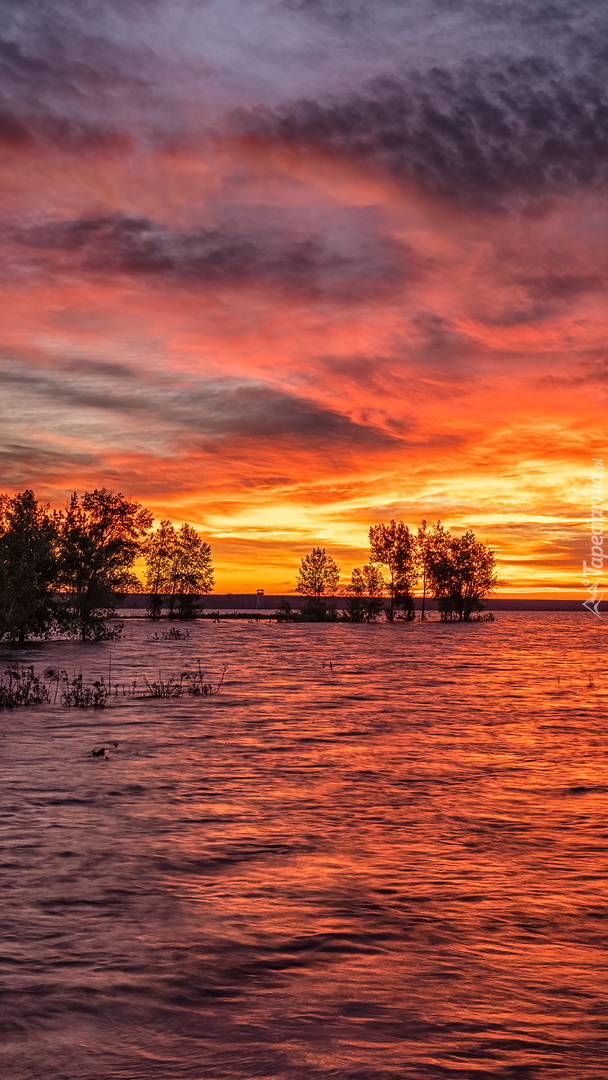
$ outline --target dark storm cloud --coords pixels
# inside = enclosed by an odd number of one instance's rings
[[[73,152],[95,147],[123,149],[136,140],[176,145],[221,124],[225,110],[241,107],[239,130],[256,137],[343,154],[442,196],[488,205],[605,183],[608,106],[605,73],[608,56],[608,11],[604,0],[509,0],[375,0],[217,0],[104,0],[103,4],[79,0],[0,2],[0,141],[13,145],[41,139]]]
[[[0,446],[0,469],[2,473],[2,482],[5,487],[20,488],[30,487],[35,481],[48,479],[48,475],[57,471],[64,472],[76,467],[92,465],[94,458],[85,452],[53,450],[37,441],[34,436],[27,440],[19,441],[8,439]]]
[[[117,383],[135,379],[134,369],[127,364],[123,363],[91,360],[67,359],[61,362],[61,370],[81,377],[84,368],[88,376],[101,379],[106,378]]]
[[[561,275],[549,274],[545,277],[529,278],[522,279],[521,283],[528,291],[530,295],[541,300],[545,300],[562,302],[601,288],[605,288],[605,279],[599,275],[587,275],[583,274],[571,275]]]
[[[420,263],[408,248],[370,227],[362,227],[361,216],[342,212],[342,227],[321,229],[312,235],[289,235],[288,226],[257,227],[254,221],[241,227],[208,228],[190,232],[179,231],[143,217],[118,214],[101,218],[80,219],[30,228],[17,234],[21,244],[33,249],[56,252],[68,260],[73,269],[112,274],[118,272],[136,276],[140,275],[183,284],[227,286],[260,285],[306,296],[311,299],[327,296],[347,302],[386,294],[396,287],[419,276]]]
[[[128,133],[103,124],[88,123],[73,119],[46,116],[42,117],[31,114],[18,115],[0,110],[0,144],[12,147],[19,147],[33,145],[39,142],[46,142],[64,151],[81,153],[101,151],[107,153],[124,151],[130,146],[131,138]]]
[[[24,118],[13,114],[0,107],[0,143],[7,145],[16,147],[25,145],[32,141],[32,133],[30,127],[24,119]]]
[[[316,450],[347,449],[381,450],[397,446],[400,441],[371,423],[360,423],[338,411],[263,383],[231,380],[192,380],[178,384],[168,378],[147,376],[145,382],[125,366],[119,374],[103,370],[106,365],[94,365],[90,370],[86,362],[56,363],[53,368],[33,366],[23,362],[4,360],[0,366],[0,380],[7,391],[0,405],[0,418],[5,406],[7,425],[30,415],[52,414],[60,425],[63,411],[68,418],[77,409],[80,417],[86,409],[113,416],[117,430],[142,424],[155,438],[211,449],[227,440],[286,440],[295,447],[314,446]]]
[[[260,140],[276,141],[294,148],[339,154],[417,186],[433,195],[488,207],[533,202],[549,194],[568,193],[578,188],[604,187],[608,178],[608,91],[602,67],[589,72],[566,71],[550,59],[532,57],[514,61],[467,62],[457,70],[440,68],[373,80],[363,90],[331,99],[305,99],[275,110],[263,109],[237,115],[236,129]]]
[[[283,0],[283,6],[287,9],[302,15],[315,18],[330,26],[336,26],[343,30],[353,30],[364,25],[369,25],[369,5],[368,0]],[[385,3],[380,2],[379,7],[386,10],[395,8],[397,4],[393,2]]]
[[[138,74],[138,66],[133,63],[133,53],[139,51],[136,43],[112,40],[108,32],[108,17],[99,6],[62,2],[52,6],[26,0],[22,3],[0,3],[0,143],[20,145],[42,141],[66,150],[77,151],[99,148],[124,147],[130,138],[122,123],[117,123],[108,106],[120,102],[120,96],[143,97],[150,82]]]
[[[197,410],[202,433],[217,434],[224,436],[267,439],[287,437],[299,445],[334,446],[351,444],[353,448],[372,449],[395,447],[399,442],[375,426],[360,424],[335,410],[323,407],[313,401],[257,384],[210,387],[195,395],[187,408]]]
[[[525,277],[515,275],[512,282],[517,292],[510,302],[491,312],[486,311],[476,314],[479,321],[487,326],[494,327],[513,327],[545,321],[557,317],[562,317],[573,309],[580,299],[605,290],[606,278],[596,274],[555,274],[549,270],[545,276]]]

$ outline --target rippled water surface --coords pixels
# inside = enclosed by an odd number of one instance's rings
[[[19,655],[41,669],[54,663],[91,677],[107,673],[111,653],[112,682],[182,672],[197,663],[214,679],[227,664],[225,683],[217,697],[146,701],[117,697],[103,710],[80,711],[56,706],[0,712],[2,1000],[3,1077],[9,1080],[310,1080],[537,1078],[584,1080],[608,1076],[608,919],[607,624],[583,613],[510,614],[488,624],[363,626],[196,623],[188,641],[152,642],[149,622],[129,621],[124,642],[94,646],[48,643]],[[107,760],[90,754],[102,745],[112,748]]]

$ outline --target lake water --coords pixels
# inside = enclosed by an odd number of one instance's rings
[[[26,664],[64,666],[92,678],[112,668],[113,683],[178,673],[201,664],[212,680],[228,667],[218,696],[146,701],[117,697],[103,710],[80,711],[56,706],[0,712],[1,797],[2,1057],[5,1080],[480,1080],[598,1080],[608,1075],[608,681],[606,651],[608,622],[583,613],[506,613],[486,624],[298,625],[199,622],[186,641],[149,641],[156,628],[144,621],[128,622],[124,642],[95,645],[48,643],[18,653]],[[111,748],[107,759],[90,755],[103,745]]]

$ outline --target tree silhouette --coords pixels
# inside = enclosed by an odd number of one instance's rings
[[[171,592],[171,572],[177,545],[177,533],[172,523],[167,519],[163,519],[158,528],[147,537],[142,546],[142,551],[146,561],[146,585],[148,592],[148,614],[153,620],[161,617],[164,595]]]
[[[196,600],[200,595],[211,592],[214,582],[210,545],[204,541],[201,534],[188,524],[183,524],[177,535],[177,546],[171,570],[172,574],[170,612],[172,616],[175,596],[178,601],[178,618],[194,618],[196,613]]]
[[[352,622],[374,621],[382,611],[384,607],[383,595],[385,587],[385,583],[381,573],[376,566],[368,564],[362,568],[354,567],[351,576],[351,581],[346,590],[348,595],[345,606],[347,618]]]
[[[152,514],[138,503],[129,501],[121,494],[115,494],[103,488],[83,495],[73,494],[67,508],[59,517],[59,551],[58,584],[65,593],[64,610],[74,630],[84,640],[99,640],[110,635],[105,622],[116,615],[116,605],[121,595],[130,590],[139,591],[142,585],[131,571],[147,529],[152,525]]]
[[[422,591],[420,621],[425,621],[425,614],[427,591],[429,580],[429,534],[426,520],[423,519],[420,526],[418,528],[415,546],[415,558],[419,576],[422,580]]]
[[[212,591],[214,580],[210,546],[194,528],[185,523],[177,532],[169,520],[162,520],[158,529],[147,538],[143,548],[147,563],[146,582],[150,594],[148,608],[152,618],[160,617],[164,595],[168,595],[169,617],[174,617],[177,602],[177,618],[193,618],[196,614],[196,599],[201,595]]]
[[[476,539],[472,530],[467,531],[459,537],[454,536],[437,521],[428,534],[427,549],[428,577],[443,620],[469,621],[473,613],[483,609],[482,599],[494,590],[500,582],[495,572],[496,565],[495,552]]]
[[[0,496],[0,640],[6,639],[23,643],[31,636],[44,636],[50,632],[57,620],[57,607],[53,593],[53,584],[57,573],[58,555],[57,518],[49,512],[49,507],[38,503],[32,490],[28,490],[13,497]]]
[[[415,539],[403,521],[396,522],[393,518],[388,524],[380,524],[370,527],[369,533],[370,551],[370,562],[387,566],[390,574],[388,585],[390,605],[387,615],[390,620],[394,619],[395,607],[402,607],[408,618],[412,618],[414,613],[413,589],[418,576]]]
[[[327,593],[333,594],[338,587],[339,579],[339,569],[332,557],[326,554],[325,548],[313,547],[312,551],[302,559],[296,585],[296,592],[318,599]]]

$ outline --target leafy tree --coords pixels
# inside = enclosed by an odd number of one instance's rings
[[[143,547],[147,566],[146,582],[150,595],[148,608],[152,618],[160,618],[164,594],[169,597],[169,617],[194,618],[196,614],[196,599],[202,594],[212,592],[214,581],[210,545],[203,540],[202,535],[186,523],[177,532],[169,520],[163,520],[157,530],[148,537]]]
[[[121,494],[115,494],[103,488],[83,495],[73,494],[67,508],[60,516],[59,527],[60,552],[58,582],[66,594],[65,611],[73,629],[84,640],[101,640],[112,635],[106,626],[106,620],[116,616],[116,605],[121,595],[130,590],[139,591],[141,586],[132,569],[147,530],[152,524],[152,514],[138,503],[129,501]]]
[[[302,606],[299,615],[301,620],[306,622],[337,621],[337,612],[335,606],[327,603],[320,598],[316,597],[310,597]]]
[[[352,572],[351,581],[346,590],[348,595],[345,607],[347,619],[354,622],[369,621],[375,621],[384,608],[383,594],[385,587],[384,579],[376,566],[368,564],[361,568],[355,567]]]
[[[177,617],[181,619],[190,619],[195,617],[197,608],[196,601],[200,595],[211,592],[214,584],[213,569],[210,546],[195,529],[188,524],[183,524],[177,535],[177,543],[171,569],[170,617],[173,616],[175,598],[178,602]]]
[[[172,568],[175,558],[178,540],[176,531],[172,523],[167,519],[163,519],[158,529],[150,534],[143,543],[142,549],[146,562],[146,587],[148,591],[148,613],[151,619],[159,619],[162,612],[164,595],[171,592]]]
[[[13,497],[0,496],[0,638],[23,643],[31,636],[44,636],[52,631],[57,619],[57,606],[54,599],[53,586],[57,571],[57,522],[47,506],[38,503],[32,490],[28,490]]]
[[[395,608],[402,607],[408,618],[413,618],[414,610],[413,589],[418,576],[415,539],[404,522],[392,520],[387,524],[380,524],[370,527],[369,533],[370,549],[370,562],[387,566],[391,577],[387,585],[391,604],[386,616],[392,621],[395,616]]]
[[[418,529],[416,540],[416,561],[419,575],[422,579],[422,594],[421,613],[420,617],[421,621],[425,621],[425,611],[427,590],[429,579],[429,546],[430,540],[426,520],[423,520]]]
[[[339,581],[339,569],[332,557],[326,554],[325,548],[313,547],[312,551],[302,559],[296,585],[296,592],[318,599],[326,593],[333,594],[337,588]]]
[[[277,622],[295,622],[299,617],[299,613],[295,612],[290,602],[286,598],[281,598],[274,614]]]
[[[429,533],[428,542],[428,576],[443,620],[469,621],[473,613],[483,609],[482,599],[495,589],[500,582],[495,572],[496,564],[495,551],[475,539],[474,531],[470,530],[456,538],[437,521]]]

